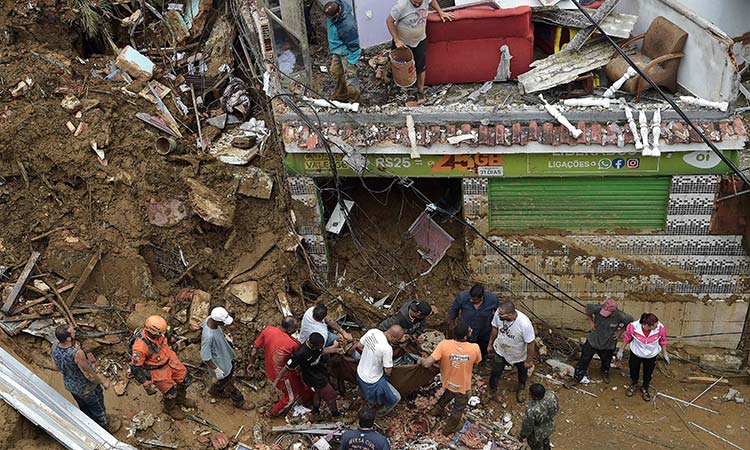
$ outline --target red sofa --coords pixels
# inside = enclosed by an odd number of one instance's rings
[[[527,6],[505,9],[495,9],[485,6],[477,6],[453,11],[454,21],[443,23],[435,12],[428,15],[427,30],[428,46],[426,68],[426,84],[469,83],[490,81],[495,78],[500,57],[500,46],[508,45],[511,55],[511,78],[515,79],[519,75],[529,70],[529,66],[533,59],[534,45],[534,31],[531,19],[531,8]]]

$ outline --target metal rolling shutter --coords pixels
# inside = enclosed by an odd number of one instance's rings
[[[493,178],[489,179],[490,230],[518,230],[539,228],[558,229],[575,231],[588,230],[607,230],[620,229],[649,231],[664,230],[669,200],[670,177],[606,177],[532,178]]]

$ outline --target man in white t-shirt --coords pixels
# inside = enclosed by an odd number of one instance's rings
[[[526,381],[528,377],[528,369],[533,368],[533,359],[535,351],[535,333],[530,319],[524,314],[516,309],[513,303],[509,301],[504,301],[499,306],[495,313],[491,324],[492,328],[489,344],[487,351],[488,358],[493,358],[489,383],[490,393],[497,401],[501,400],[497,395],[497,388],[499,380],[506,366],[513,365],[518,369],[518,384],[516,396],[519,403],[525,402],[526,396]]]
[[[399,325],[393,325],[384,332],[376,328],[368,331],[355,345],[354,349],[362,354],[357,369],[357,382],[369,407],[379,407],[378,413],[385,414],[394,408],[401,398],[397,390],[388,382],[393,366],[393,345],[397,344],[404,336],[403,328]]]
[[[347,332],[334,320],[327,317],[328,309],[324,304],[320,303],[312,307],[308,308],[304,314],[301,322],[298,341],[302,344],[306,343],[310,335],[315,332],[319,333],[326,338],[325,346],[329,347],[340,337],[348,341],[352,341],[352,336]],[[330,327],[336,333],[329,332]]]

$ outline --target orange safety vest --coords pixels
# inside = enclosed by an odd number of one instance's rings
[[[153,339],[147,336],[144,329],[133,343],[132,360],[133,366],[142,366],[148,370],[154,370],[166,366],[171,358],[178,358],[172,349],[169,347],[167,338],[163,336]]]

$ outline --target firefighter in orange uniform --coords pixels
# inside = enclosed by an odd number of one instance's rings
[[[169,339],[166,335],[167,329],[167,321],[160,316],[155,315],[147,318],[144,328],[136,331],[131,340],[132,344],[131,359],[131,372],[135,379],[144,386],[149,395],[155,394],[157,389],[163,394],[163,411],[176,420],[182,420],[186,417],[179,406],[195,407],[195,402],[186,398],[186,389],[192,380],[185,367],[176,354],[169,346]]]

